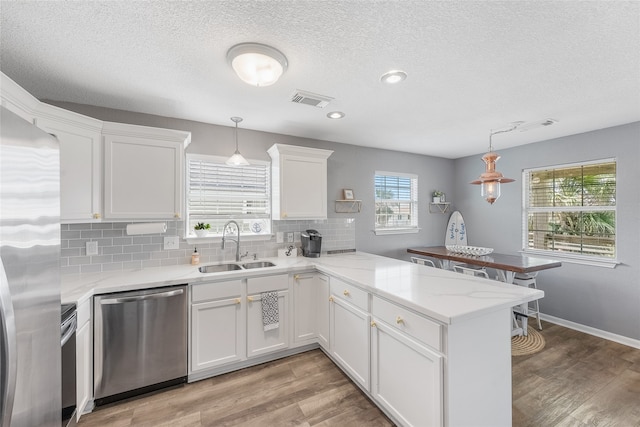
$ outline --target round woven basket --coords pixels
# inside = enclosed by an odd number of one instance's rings
[[[544,349],[545,345],[545,339],[540,333],[540,332],[528,325],[527,332],[527,336],[516,336],[512,337],[511,345],[512,351],[512,356],[522,356],[536,353]]]

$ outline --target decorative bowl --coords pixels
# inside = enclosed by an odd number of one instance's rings
[[[455,245],[446,245],[447,250],[451,252],[463,254],[470,255],[478,256],[487,255],[493,252],[493,248],[477,247],[473,246]]]

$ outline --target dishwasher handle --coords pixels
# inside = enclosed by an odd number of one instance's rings
[[[130,302],[140,301],[152,299],[167,298],[185,293],[183,289],[174,290],[163,292],[126,297],[115,298],[101,299],[100,302],[101,305],[118,304]]]

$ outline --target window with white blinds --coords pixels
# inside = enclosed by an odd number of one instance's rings
[[[523,170],[524,193],[523,228],[523,246],[525,251],[550,253],[569,257],[603,259],[616,259],[616,162],[613,158],[599,161],[560,166]]]
[[[241,235],[266,235],[271,233],[270,178],[270,166],[268,162],[252,160],[249,166],[230,166],[225,163],[225,158],[212,156],[194,155],[187,155],[187,227],[188,235],[194,235],[193,228],[199,222],[210,224],[209,236],[218,236],[222,234],[224,224],[231,219],[235,221],[241,226]]]
[[[376,234],[389,234],[418,232],[418,175],[376,171],[374,180],[375,194],[375,226],[374,230]]]

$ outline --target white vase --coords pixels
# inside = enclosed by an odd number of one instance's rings
[[[195,230],[194,230],[197,237],[206,237],[208,233],[208,230],[204,229],[197,229]]]
[[[438,197],[434,196],[433,199],[433,203],[440,203],[440,197]]]

